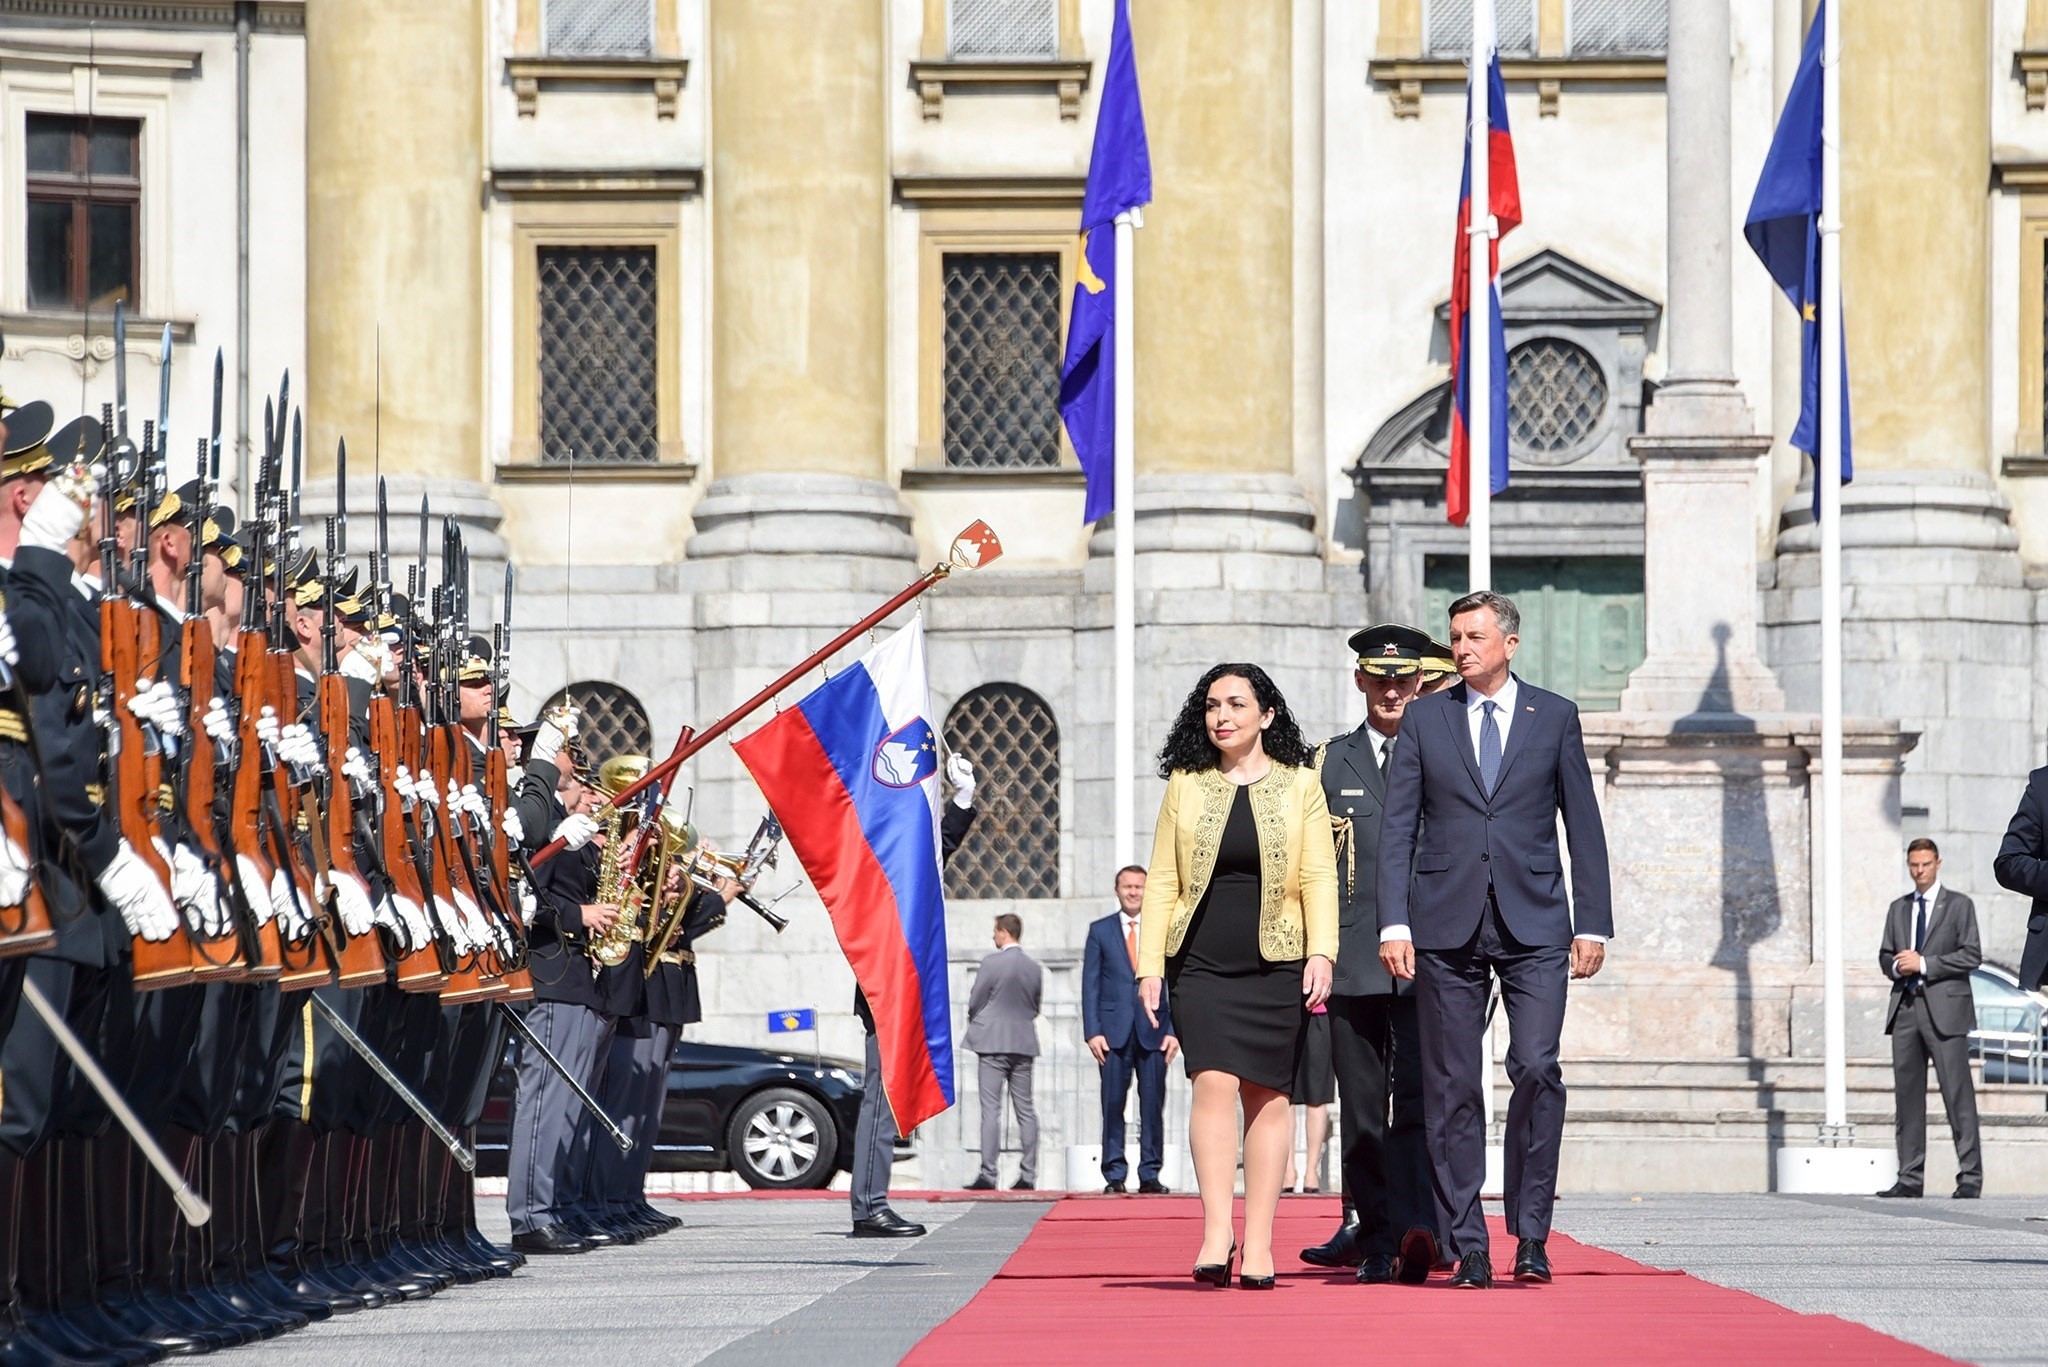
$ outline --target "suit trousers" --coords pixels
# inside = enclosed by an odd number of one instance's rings
[[[530,1233],[558,1222],[575,1204],[587,1151],[574,1145],[583,1120],[581,1104],[562,1077],[522,1041],[516,1064],[517,1083],[507,1163],[507,1210],[513,1234]],[[526,1024],[565,1068],[579,1076],[594,1093],[602,1086],[599,1068],[608,1051],[616,1021],[590,1008],[575,1004],[540,1001],[526,1007]]]
[[[1899,1185],[1915,1189],[1923,1188],[1926,1147],[1926,1073],[1929,1062],[1933,1063],[1953,1136],[1958,1162],[1958,1186],[1981,1188],[1983,1180],[1978,1115],[1966,1035],[1942,1036],[1935,1030],[1925,998],[1917,993],[1904,997],[1894,1017],[1891,1034],[1894,1073]]]
[[[638,1038],[614,1033],[600,1103],[633,1142],[632,1152],[622,1152],[609,1135],[601,1132],[591,1149],[591,1161],[584,1208],[586,1215],[619,1215],[640,1205],[657,1138],[660,1110],[665,1099],[668,1067],[679,1029],[675,1026],[650,1023],[648,1036]]]
[[[1138,1177],[1142,1181],[1157,1181],[1163,1165],[1164,1117],[1167,1066],[1164,1049],[1146,1050],[1139,1043],[1137,1030],[1133,1028],[1123,1047],[1110,1049],[1101,1066],[1102,1137],[1100,1170],[1105,1183],[1123,1183],[1128,1177],[1125,1111],[1131,1083],[1135,1078],[1138,1092],[1140,1132]]]
[[[1347,1206],[1358,1213],[1361,1252],[1394,1254],[1401,1235],[1411,1228],[1437,1228],[1427,1147],[1416,995],[1335,995],[1327,1002],[1333,1069],[1337,1078],[1341,1117],[1343,1194]]]
[[[855,1222],[873,1217],[888,1209],[888,1193],[898,1132],[884,1089],[878,1036],[870,1029],[865,1038],[863,1093],[858,1115],[850,1181],[851,1213]]]
[[[1498,978],[1511,1032],[1505,1068],[1511,1089],[1504,1139],[1504,1211],[1510,1236],[1548,1239],[1566,1106],[1558,1051],[1569,977],[1569,945],[1531,946],[1514,939],[1490,896],[1473,938],[1456,949],[1417,950],[1417,1001],[1425,1106],[1425,1130],[1439,1231],[1453,1255],[1488,1250],[1488,1238],[1480,1203],[1486,1144],[1482,1090],[1487,1075],[1484,1046],[1490,980]]]
[[[1033,1073],[1036,1056],[1010,1053],[978,1054],[981,1123],[980,1178],[995,1182],[1002,1148],[1002,1099],[1006,1087],[1019,1131],[1020,1163],[1019,1180],[1035,1186],[1039,1134],[1033,1095]]]

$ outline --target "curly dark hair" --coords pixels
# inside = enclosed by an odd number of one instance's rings
[[[1217,767],[1221,756],[1210,740],[1206,728],[1206,701],[1211,686],[1222,677],[1240,677],[1247,681],[1262,711],[1271,711],[1275,717],[1263,736],[1263,749],[1275,762],[1303,768],[1313,762],[1313,754],[1284,698],[1262,667],[1248,663],[1224,663],[1213,666],[1201,677],[1187,697],[1158,756],[1158,775],[1165,779],[1175,772],[1193,772]]]

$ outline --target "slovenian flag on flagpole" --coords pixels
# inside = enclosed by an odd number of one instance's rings
[[[1498,234],[1490,241],[1486,323],[1492,363],[1490,368],[1491,492],[1498,495],[1508,486],[1508,383],[1505,341],[1498,290],[1499,241],[1521,221],[1521,208],[1514,153],[1497,50],[1487,51],[1489,100],[1488,177],[1491,211],[1498,223]],[[1450,423],[1450,460],[1446,486],[1446,512],[1451,525],[1464,526],[1468,517],[1470,442],[1467,421],[1470,407],[1467,341],[1471,309],[1468,229],[1471,222],[1471,175],[1470,98],[1468,94],[1464,163],[1457,218],[1457,236],[1449,314],[1450,349],[1454,400]]]
[[[916,619],[734,747],[760,788],[820,896],[874,1018],[886,1094],[901,1134],[952,1106],[955,1097],[941,857],[938,739],[933,726],[921,618]]]

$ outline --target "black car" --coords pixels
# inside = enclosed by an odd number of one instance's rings
[[[861,1094],[863,1065],[846,1059],[806,1057],[749,1047],[704,1043],[686,1039],[677,1046],[668,1075],[668,1094],[653,1162],[655,1171],[733,1171],[753,1188],[825,1188],[836,1172],[849,1169]],[[508,1060],[495,1077],[477,1137],[478,1173],[503,1175],[515,1077]],[[907,1140],[898,1139],[898,1161],[910,1152]]]

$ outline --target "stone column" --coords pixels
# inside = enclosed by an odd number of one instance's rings
[[[816,5],[799,0],[714,0],[709,21],[712,143],[709,189],[713,267],[713,485],[697,509],[691,559],[827,554],[907,563],[915,554],[907,513],[890,484],[885,444],[887,225],[890,198],[885,6],[875,2]]]
[[[1754,713],[1782,711],[1784,695],[1756,653],[1754,490],[1759,458],[1769,450],[1732,375],[1730,83],[1729,0],[1689,0],[1671,11],[1667,60],[1667,378],[1645,416],[1645,433],[1630,442],[1644,470],[1646,657],[1622,695],[1624,711],[1656,713]]]
[[[393,511],[415,511],[423,493],[437,512],[464,520],[480,570],[505,554],[495,530],[502,514],[489,496],[482,443],[484,336],[481,185],[485,152],[483,0],[391,0],[370,7],[317,2],[306,11],[307,370],[293,385],[305,400],[309,485],[304,510],[313,518],[332,510],[331,474],[337,438],[347,438],[356,456],[349,504],[362,537],[375,507],[369,460],[381,417],[382,468],[392,489]],[[381,393],[376,361],[381,331]]]

